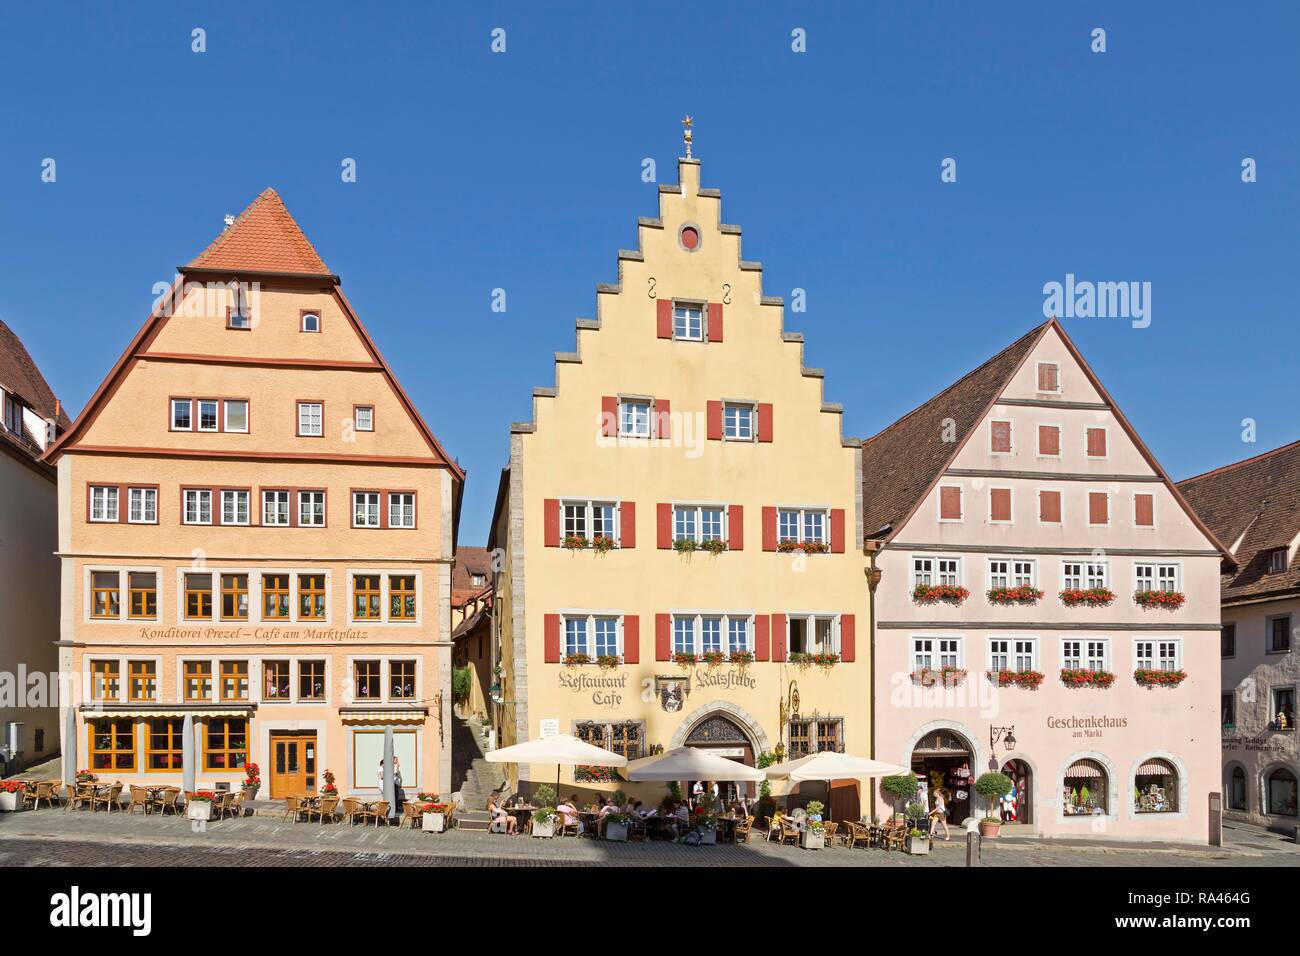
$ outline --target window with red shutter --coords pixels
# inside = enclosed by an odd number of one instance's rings
[[[623,621],[623,659],[626,664],[639,664],[640,637],[639,632],[639,617],[635,615],[625,615]]]
[[[656,304],[656,334],[659,339],[671,339],[673,332],[673,308],[671,299],[659,299]]]
[[[707,336],[709,342],[723,342],[723,307],[721,303],[707,303]]]
[[[1102,458],[1107,457],[1107,434],[1105,428],[1087,428],[1087,457]]]
[[[1039,436],[1039,445],[1038,454],[1043,456],[1060,457],[1060,427],[1053,425],[1040,425],[1038,430]]]
[[[655,615],[655,661],[667,661],[671,659],[671,615],[662,613]]]
[[[755,660],[760,661],[768,661],[770,657],[770,634],[769,627],[770,623],[768,615],[755,615],[754,623],[755,643]]]
[[[619,416],[618,399],[614,396],[603,396],[602,400],[601,423],[601,432],[603,437],[617,437],[619,430]]]
[[[845,509],[831,509],[830,518],[830,541],[832,553],[845,553]]]
[[[961,487],[945,486],[940,488],[940,520],[962,520],[962,491]]]
[[[545,614],[544,619],[544,663],[560,663],[560,616],[556,614]]]
[[[786,660],[787,637],[787,619],[785,614],[771,614],[771,659],[775,662],[782,662]]]
[[[1007,488],[991,488],[990,493],[990,520],[997,522],[1011,522],[1011,490]]]
[[[1140,527],[1154,527],[1154,499],[1153,494],[1139,493],[1134,495],[1135,513],[1135,524]]]
[[[620,535],[619,546],[624,549],[636,547],[636,519],[635,502],[625,501],[619,504],[619,513]]]
[[[1089,525],[1105,525],[1109,524],[1108,505],[1108,492],[1089,492]]]
[[[1040,516],[1040,523],[1061,523],[1061,499],[1059,491],[1044,490],[1039,492]]]
[[[670,402],[665,399],[656,399],[654,403],[655,415],[655,437],[668,441],[671,437],[671,413]]]
[[[766,552],[777,551],[777,511],[775,507],[763,506],[762,511],[762,549]]]
[[[1011,421],[991,421],[991,452],[996,453],[1011,453]]]
[[[1060,392],[1059,365],[1055,363],[1040,362],[1037,367],[1038,373],[1038,390],[1042,392]]]
[[[706,440],[719,441],[723,439],[723,405],[721,401],[706,401]]]
[[[758,419],[758,433],[757,438],[759,442],[773,442],[773,405],[769,403],[759,403],[757,407]]]
[[[743,505],[730,505],[728,509],[728,549],[732,551],[742,551],[744,546],[743,521]]]
[[[854,662],[856,658],[855,615],[851,614],[842,614],[840,621],[840,657],[842,662],[849,663]]]
[[[657,549],[671,549],[673,545],[672,535],[673,523],[672,506],[668,503],[658,503],[656,514]]]
[[[560,547],[560,501],[556,499],[544,499],[544,518],[543,522],[544,532],[544,547]]]

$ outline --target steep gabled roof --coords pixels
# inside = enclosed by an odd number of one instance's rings
[[[70,420],[56,399],[55,395],[20,339],[4,321],[0,319],[0,386],[24,400],[36,414],[45,419],[54,419],[61,431],[69,426]]]
[[[1222,576],[1223,601],[1300,592],[1300,553],[1283,572],[1268,572],[1269,552],[1289,545],[1300,532],[1300,440],[1279,448],[1181,481],[1178,487],[1195,510],[1222,540],[1235,543],[1236,570]]]
[[[455,564],[452,576],[452,604],[457,607],[477,596],[490,586],[492,572],[491,565],[491,554],[486,548],[469,546],[458,546],[455,552]],[[483,574],[489,583],[482,585],[473,585],[471,578],[472,574]]]
[[[862,469],[864,484],[864,534],[867,539],[892,537],[904,524],[957,453],[967,436],[974,430],[1051,322],[1037,327],[950,386],[867,441],[862,445]],[[947,419],[952,419],[952,427],[944,428]]]
[[[274,189],[267,188],[219,235],[197,256],[187,264],[186,268],[216,270],[244,273],[291,274],[330,276],[330,271],[291,215]]]

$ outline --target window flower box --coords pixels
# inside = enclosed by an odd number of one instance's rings
[[[589,545],[589,541],[585,535],[570,534],[565,536],[561,545],[566,549],[571,550],[577,550],[586,549]]]
[[[1134,602],[1145,610],[1157,609],[1176,610],[1184,604],[1186,599],[1183,593],[1175,591],[1136,591],[1133,596]]]
[[[802,668],[806,668],[814,665],[824,668],[831,668],[840,661],[840,654],[831,652],[818,653],[804,652],[792,652],[787,655],[787,661],[793,665]]]
[[[723,652],[719,651],[706,651],[701,656],[701,660],[710,668],[719,666],[725,662],[727,658]]]
[[[610,670],[618,667],[621,661],[618,655],[598,655],[595,662],[600,669],[605,670]]]
[[[1013,587],[1002,587],[990,588],[987,592],[987,598],[990,604],[1008,606],[1016,605],[1025,606],[1034,606],[1044,597],[1044,592],[1037,588],[1026,585]]]
[[[592,663],[592,658],[588,655],[584,653],[574,653],[572,654],[566,654],[563,659],[563,662],[566,667],[571,667],[580,666]]]
[[[1086,606],[1091,607],[1105,607],[1114,602],[1115,595],[1109,588],[1101,587],[1083,589],[1067,589],[1060,592],[1059,596],[1062,603],[1068,607]]]
[[[750,651],[731,651],[727,660],[732,664],[744,667],[753,663],[754,659],[754,654]]]
[[[616,547],[616,542],[612,536],[602,534],[598,534],[593,537],[591,544],[592,549],[598,553],[606,553]]]
[[[1061,669],[1060,674],[1062,683],[1068,687],[1095,687],[1106,688],[1111,686],[1115,680],[1114,673],[1106,671],[1096,671],[1085,669]]]
[[[1184,670],[1174,670],[1170,671],[1153,669],[1136,669],[1134,673],[1134,679],[1139,685],[1148,687],[1161,686],[1179,686],[1188,676]]]
[[[673,540],[673,550],[680,554],[689,554],[693,553],[699,548],[699,544],[693,539],[689,538],[681,538]]]
[[[941,684],[946,687],[954,687],[960,685],[967,678],[967,670],[951,666],[946,666],[939,669],[925,668],[912,672],[910,676],[914,684],[927,687]]]
[[[1016,686],[1031,689],[1037,689],[1046,677],[1043,673],[1031,670],[1015,671],[1001,670],[991,671],[986,672],[989,681],[1000,687]]]
[[[727,542],[721,539],[709,539],[700,543],[699,548],[715,556],[727,550],[728,548]]]
[[[930,585],[918,584],[913,589],[911,596],[914,603],[923,604],[947,603],[954,605],[960,605],[969,597],[970,591],[963,587],[952,585]]]
[[[673,654],[672,660],[680,667],[687,668],[694,666],[698,660],[697,655],[691,652],[677,652]]]
[[[779,540],[777,547],[778,552],[785,553],[801,552],[807,554],[820,554],[829,552],[829,546],[826,542],[814,541],[808,541],[802,542],[788,538]]]

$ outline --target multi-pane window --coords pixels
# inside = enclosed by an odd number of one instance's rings
[[[117,619],[120,615],[120,574],[115,571],[93,571],[91,575],[91,617],[101,619]]]
[[[185,524],[212,524],[212,491],[208,489],[183,489],[183,519]]]
[[[157,576],[155,572],[128,572],[128,616],[133,619],[155,619],[157,615]]]
[[[203,760],[204,771],[238,770],[244,767],[248,759],[248,722],[246,718],[209,718],[206,722],[205,742]]]
[[[843,752],[844,748],[843,737],[843,718],[832,718],[830,719],[819,719],[815,720],[816,728],[817,748],[818,752]]]
[[[1180,661],[1180,645],[1178,641],[1170,640],[1140,640],[1135,643],[1135,661],[1137,669],[1171,671],[1179,669]]]
[[[915,557],[912,563],[912,586],[932,586],[935,582],[935,559],[930,557]]]
[[[249,503],[250,493],[246,490],[223,490],[221,494],[222,508],[221,523],[225,525],[249,525]]]
[[[129,661],[128,666],[128,699],[133,702],[140,701],[151,701],[156,699],[157,683],[156,663],[152,661]]]
[[[839,652],[837,621],[833,616],[817,615],[808,616],[798,615],[787,615],[788,650],[793,653],[834,654]]]
[[[263,680],[263,686],[262,699],[267,700],[290,700],[290,666],[288,660],[267,660],[262,662]]]
[[[382,697],[381,674],[381,662],[377,660],[359,660],[354,663],[354,672],[355,694],[357,699],[377,700]]]
[[[133,771],[135,767],[136,748],[135,743],[135,718],[95,720],[91,725],[90,742],[90,769],[97,771]]]
[[[298,418],[298,436],[317,437],[323,435],[323,407],[322,403],[306,402],[299,402],[297,406]]]
[[[325,523],[325,491],[299,491],[298,496],[298,524],[302,527],[323,527]]]
[[[305,660],[298,662],[298,673],[299,679],[298,694],[299,700],[324,700],[326,695],[325,674],[325,660]]]
[[[597,537],[604,537],[618,541],[617,522],[618,507],[615,503],[606,501],[565,500],[563,504],[563,530],[565,537],[585,538],[593,540]]]
[[[1066,589],[1102,588],[1107,586],[1108,576],[1108,565],[1104,562],[1096,563],[1074,562],[1064,562],[1062,566],[1063,572],[1063,584]]]
[[[615,656],[619,655],[618,622],[616,617],[598,616],[593,619],[595,653],[597,657],[606,656]]]
[[[185,611],[183,616],[188,620],[210,620],[212,616],[212,575],[208,573],[185,573],[184,578]]]
[[[649,400],[623,399],[619,401],[619,435],[623,437],[651,438],[651,422],[652,404]]]
[[[1075,670],[1079,669],[1081,665],[1082,653],[1081,642],[1076,640],[1067,640],[1062,643],[1062,669]]]
[[[1296,694],[1295,687],[1274,687],[1271,692],[1271,711],[1270,716],[1274,729],[1295,730]]]
[[[326,599],[325,576],[321,574],[299,574],[298,579],[298,612],[299,620],[308,621],[322,621],[326,619]]]
[[[416,528],[415,501],[415,493],[390,493],[388,497],[389,503],[389,528]]]
[[[723,436],[725,440],[748,441],[753,441],[755,433],[755,408],[752,404],[726,403],[723,408]]]
[[[119,518],[119,490],[117,486],[90,486],[90,522],[117,522]]]
[[[382,616],[381,591],[381,577],[376,574],[362,574],[353,576],[353,617],[357,620],[379,620]]]
[[[701,621],[701,653],[720,653],[722,649],[722,618],[713,616],[702,616]]]
[[[827,515],[824,510],[806,509],[779,509],[778,514],[778,540],[805,543],[827,543]]]
[[[380,502],[380,492],[353,492],[353,521],[354,527],[363,528],[377,528],[381,527]]]
[[[248,575],[243,573],[221,574],[221,621],[248,621],[249,601]]]
[[[1291,648],[1290,624],[1291,620],[1289,615],[1269,618],[1267,622],[1268,642],[1268,651],[1278,653],[1289,652]]]
[[[790,759],[806,756],[812,753],[812,721],[804,719],[790,720],[789,729],[789,755]]]
[[[290,582],[288,574],[263,574],[261,592],[262,598],[262,620],[267,621],[288,620],[290,616]]]
[[[416,661],[411,659],[389,661],[391,699],[412,700],[416,698]]]
[[[137,488],[128,488],[128,523],[157,523],[157,500],[158,492],[156,488]]]
[[[1221,657],[1228,658],[1235,656],[1235,643],[1236,636],[1235,627],[1235,623],[1224,623],[1221,627]]]
[[[225,701],[247,700],[249,688],[249,672],[247,660],[227,660],[220,662],[220,700]]]
[[[959,667],[961,659],[961,638],[913,638],[913,670],[938,669],[946,667]]]
[[[1005,639],[991,639],[989,649],[989,655],[990,671],[1003,671],[1010,670],[1010,641]]]
[[[1278,573],[1286,570],[1288,565],[1287,558],[1289,550],[1286,546],[1270,550],[1267,555],[1268,569],[1268,573]]]
[[[697,304],[674,303],[673,310],[673,337],[678,340],[703,341],[703,307]]]
[[[192,430],[192,399],[172,399],[171,404],[172,413],[171,418],[171,430],[182,430],[187,431]]]
[[[184,666],[184,700],[189,701],[205,701],[211,699],[212,691],[212,664],[208,661],[185,661]]]
[[[629,760],[638,758],[641,754],[641,742],[644,735],[642,725],[633,721],[615,723],[610,726],[608,749],[623,756]]]
[[[1034,670],[1036,666],[1036,639],[1010,639],[996,638],[989,641],[989,658],[990,670],[1018,672]]]
[[[789,721],[787,729],[790,743],[788,754],[791,759],[809,755],[815,752],[844,752],[844,725],[843,718],[826,717],[828,718],[796,718]]]
[[[694,654],[715,653],[729,653],[735,651],[752,651],[751,618],[746,614],[674,615],[672,623],[672,652]]]
[[[1099,671],[1105,670],[1107,659],[1107,643],[1106,639],[1076,640],[1062,641],[1062,665],[1064,669]]]
[[[359,432],[370,432],[374,431],[374,410],[373,406],[356,406],[354,409],[354,429]]]
[[[701,542],[713,540],[724,540],[724,519],[725,509],[720,506],[674,506],[674,539]]]
[[[564,652],[566,656],[578,654],[593,656],[621,656],[621,622],[617,616],[607,615],[565,615],[564,620]]]
[[[728,653],[751,651],[750,621],[748,617],[729,617],[727,621],[727,638],[728,642],[727,649]]]
[[[417,616],[416,579],[414,575],[390,575],[388,580],[389,584],[389,619],[396,621],[414,621]]]
[[[290,492],[286,490],[277,490],[267,491],[263,490],[261,494],[262,500],[262,526],[289,526],[291,522],[290,517]]]
[[[146,771],[173,771],[180,772],[183,768],[183,720],[178,718],[149,719],[147,726]]]
[[[1035,566],[1032,560],[989,559],[989,584],[993,588],[1033,586],[1035,577]]]
[[[91,676],[91,700],[117,700],[120,692],[120,673],[118,660],[92,660],[90,664]]]
[[[218,430],[219,422],[218,407],[220,403],[216,400],[201,400],[196,401],[197,411],[197,426],[199,431],[214,432]]]
[[[675,616],[673,620],[672,637],[672,649],[674,654],[685,653],[696,653],[696,618],[692,616]]]
[[[224,431],[229,432],[246,433],[249,429],[249,404],[247,400],[225,400],[224,405]]]
[[[1179,568],[1177,564],[1135,564],[1135,590],[1142,592],[1156,591],[1171,592],[1178,590],[1178,576]]]

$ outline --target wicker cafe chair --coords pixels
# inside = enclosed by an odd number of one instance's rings
[[[165,788],[160,794],[155,804],[159,812],[164,814],[170,809],[174,815],[179,815],[179,807],[178,802],[181,792],[179,787],[170,786]]]
[[[766,835],[766,841],[770,843],[774,835],[780,840],[782,821],[781,815],[778,813],[768,819]]]
[[[129,789],[130,795],[130,800],[126,808],[127,815],[133,813],[134,809],[138,807],[143,809],[147,815],[150,809],[149,802],[149,793],[145,788],[134,785],[130,785]]]
[[[31,803],[33,809],[39,809],[41,800],[45,800],[48,806],[55,806],[57,802],[57,795],[59,784],[49,781],[37,782],[34,789],[24,793],[23,798],[24,804]]]
[[[223,812],[232,815],[237,818],[242,818],[244,814],[243,802],[244,796],[244,791],[242,790],[229,792],[223,804]]]
[[[387,822],[388,813],[390,805],[387,801],[378,801],[372,805],[371,810],[367,812],[366,816],[372,816],[374,819],[374,824],[377,828],[381,820]]]
[[[280,820],[288,819],[297,823],[299,815],[307,813],[305,809],[302,805],[302,799],[297,796],[286,796],[284,799],[285,806]]]
[[[792,841],[794,845],[798,845],[800,841],[800,830],[791,819],[782,819],[779,842],[784,845],[787,841]]]
[[[755,817],[752,815],[747,815],[744,819],[737,822],[734,831],[734,842],[740,842],[749,843],[750,838]]]
[[[322,826],[327,819],[331,822],[335,822],[335,811],[340,799],[336,796],[324,797],[314,806],[306,808],[306,816],[309,823],[314,818],[318,818]]]
[[[118,780],[105,792],[98,793],[92,800],[92,810],[98,807],[102,804],[107,812],[111,812],[114,808],[121,810],[120,795],[124,785]]]
[[[354,798],[345,798],[342,802],[342,809],[343,817],[348,821],[350,825],[353,825],[358,817],[363,817],[363,812],[360,801]]]
[[[835,838],[839,828],[839,823],[833,821],[829,821],[824,824],[824,844],[826,848],[832,848],[835,844]]]
[[[883,832],[882,843],[886,851],[893,849],[904,850],[908,829],[906,823],[895,824],[887,824]]]
[[[403,824],[409,824],[411,828],[418,829],[422,826],[423,806],[423,802],[417,801],[407,801],[403,807]]]
[[[67,785],[67,799],[65,803],[65,810],[71,810],[81,806],[93,808],[93,792],[89,787],[79,784]]]

